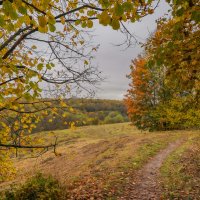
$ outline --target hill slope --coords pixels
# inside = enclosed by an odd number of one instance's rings
[[[123,124],[104,125],[80,127],[75,129],[62,130],[49,134],[46,132],[42,132],[34,135],[34,137],[44,137],[45,141],[49,143],[53,142],[56,135],[58,138],[58,145],[57,150],[58,156],[56,156],[50,151],[37,158],[22,159],[18,158],[13,160],[17,168],[17,174],[16,179],[12,182],[6,182],[1,184],[0,186],[5,188],[12,183],[18,183],[22,182],[39,171],[45,174],[51,174],[64,185],[65,185],[68,191],[68,198],[75,199],[91,198],[91,197],[103,199],[112,198],[123,194],[125,188],[133,182],[132,178],[134,173],[144,165],[149,159],[155,155],[161,150],[167,147],[169,143],[176,141],[180,139],[186,141],[188,137],[196,137],[199,135],[199,131],[177,131],[155,132],[150,133],[146,132],[140,132],[128,123],[121,123]]]

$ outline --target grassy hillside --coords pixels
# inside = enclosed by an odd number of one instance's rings
[[[59,137],[58,138],[57,157],[50,151],[37,158],[30,158],[26,159],[18,158],[14,158],[13,161],[17,169],[17,173],[14,181],[2,183],[0,187],[7,188],[12,183],[17,183],[24,182],[29,177],[39,172],[46,174],[50,174],[61,182],[66,188],[68,194],[68,198],[77,199],[93,197],[95,198],[112,199],[122,193],[123,189],[131,180],[129,180],[130,174],[132,174],[143,165],[154,155],[167,146],[171,142],[181,138],[186,141],[188,137],[199,135],[199,131],[179,131],[151,132],[153,133],[139,131],[128,123],[121,123],[121,124],[89,126],[57,131],[53,133],[43,132],[32,135],[35,137],[43,137],[45,143],[51,143],[55,141],[55,136]],[[18,154],[23,156],[23,152]]]

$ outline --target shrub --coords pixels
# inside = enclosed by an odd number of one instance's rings
[[[24,184],[17,188],[10,191],[6,191],[5,194],[5,200],[59,200],[66,199],[65,189],[59,184],[59,182],[52,177],[51,176],[47,177],[46,177],[40,173],[39,173],[33,177],[32,178],[27,180]]]

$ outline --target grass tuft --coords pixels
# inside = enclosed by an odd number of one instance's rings
[[[200,134],[196,134],[191,136],[185,144],[178,148],[175,152],[170,155],[161,168],[161,180],[164,191],[163,195],[165,199],[200,199]]]

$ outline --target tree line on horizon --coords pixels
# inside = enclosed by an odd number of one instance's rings
[[[72,127],[76,127],[90,125],[95,125],[110,124],[128,122],[129,120],[127,115],[127,111],[123,101],[118,100],[98,99],[83,99],[73,98],[65,101],[70,105],[71,109],[69,110],[61,110],[56,114],[50,114],[45,118],[42,119],[33,130],[33,134],[40,131],[49,131],[63,129],[67,129]]]

